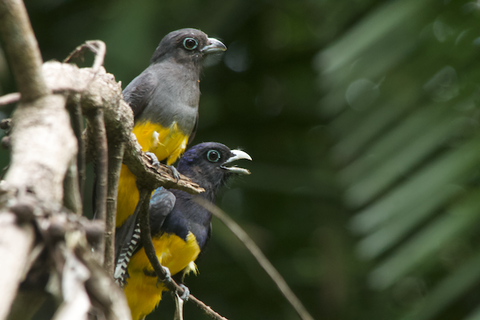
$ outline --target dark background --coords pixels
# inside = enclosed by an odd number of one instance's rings
[[[479,243],[480,199],[479,176],[480,18],[478,2],[418,0],[388,1],[285,0],[273,1],[238,0],[234,1],[204,0],[153,1],[29,0],[26,4],[44,60],[62,60],[77,46],[87,40],[101,39],[108,45],[104,68],[125,86],[146,67],[154,50],[163,36],[173,30],[186,27],[198,28],[223,41],[229,49],[224,56],[208,63],[202,78],[199,128],[194,143],[217,140],[232,148],[240,147],[251,155],[254,162],[241,164],[253,173],[234,181],[223,192],[216,203],[238,221],[254,239],[316,319],[460,319],[469,320],[480,319],[480,260]],[[293,310],[252,257],[222,224],[214,219],[213,237],[206,253],[198,263],[200,274],[185,280],[192,293],[228,319],[297,319]],[[0,94],[14,92],[15,87],[4,57],[0,51]],[[170,319],[173,315],[171,298],[167,293],[157,311],[146,319]],[[207,319],[187,302],[186,319]],[[41,309],[36,319],[51,318],[51,301]],[[1,151],[0,164],[8,164],[8,153]],[[6,108],[1,116],[9,116]]]

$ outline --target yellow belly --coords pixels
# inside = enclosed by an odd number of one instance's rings
[[[132,320],[139,320],[151,313],[161,300],[162,292],[168,290],[164,287],[160,283],[157,288],[157,277],[145,276],[144,269],[152,272],[153,270],[143,248],[131,258],[128,268],[129,277],[125,286],[124,291],[130,308],[132,313]],[[186,272],[194,271],[196,274],[196,268],[194,262],[200,252],[200,249],[193,234],[189,232],[186,242],[179,237],[173,234],[164,234],[159,238],[152,239],[154,244],[157,256],[160,263],[164,266],[168,267],[172,276],[186,268]]]
[[[159,161],[166,159],[168,165],[172,164],[185,150],[188,140],[188,135],[180,130],[175,122],[168,128],[147,121],[136,124],[133,130],[143,151],[155,153]],[[139,193],[136,184],[136,178],[124,164],[122,166],[119,182],[119,187],[117,201],[117,208],[116,227],[121,226],[125,221],[134,211],[139,199]]]

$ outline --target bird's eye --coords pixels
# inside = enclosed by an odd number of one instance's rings
[[[207,159],[211,162],[218,162],[220,158],[220,153],[218,151],[214,150],[209,150],[207,154]]]
[[[193,38],[185,38],[183,42],[184,48],[188,50],[195,50],[193,49],[197,48],[198,44],[197,40]]]

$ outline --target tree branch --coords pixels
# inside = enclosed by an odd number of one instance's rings
[[[111,276],[113,280],[115,265],[115,234],[116,220],[117,202],[118,186],[124,151],[124,143],[114,138],[108,137],[108,160],[109,164],[108,173],[108,183],[107,206],[107,214],[105,236],[105,253],[104,268]]]
[[[104,267],[113,279],[115,264],[115,243],[114,233],[115,235],[118,185],[124,150],[124,142],[115,134],[106,132],[106,139],[108,144],[108,148],[107,152],[108,156],[108,190],[106,194],[106,207],[104,247]],[[93,52],[95,57],[94,63],[92,67],[93,72],[98,73],[103,64],[106,47],[102,41],[87,41],[86,43],[77,47],[63,62],[69,62],[74,58],[82,58],[83,52],[87,49]],[[84,141],[82,135],[82,130],[75,130],[79,145],[79,150],[78,162],[83,163],[82,170],[78,169],[80,173],[84,171],[85,156],[86,152],[84,143],[79,144]],[[75,116],[81,120],[81,110],[79,104],[70,104],[78,107],[75,110]],[[98,138],[93,129],[89,127],[90,136],[94,135],[95,144],[98,145]],[[97,169],[100,170],[100,166],[106,165],[104,159],[97,162]],[[79,127],[84,121],[73,121],[74,127]],[[105,159],[96,151],[96,158]],[[97,179],[97,182],[101,184],[103,179]],[[90,115],[90,122],[94,123]],[[104,129],[104,123],[100,125]],[[101,198],[104,195],[96,195]]]
[[[131,320],[131,314],[125,296],[119,286],[113,282],[112,277],[95,261],[93,260],[88,252],[81,248],[77,248],[75,251],[80,260],[85,264],[92,273],[90,277],[86,282],[85,285],[93,304],[105,314],[108,320]]]
[[[96,74],[91,68],[79,68],[73,65],[56,62],[46,62],[43,67],[43,71],[48,87],[55,92],[62,92],[68,95],[68,102],[80,102],[84,114],[101,107],[104,111],[105,126],[109,137],[114,135],[120,141],[125,143],[124,163],[143,185],[153,189],[161,186],[183,190],[192,194],[196,194],[203,191],[197,184],[193,183],[186,177],[182,175],[177,184],[175,178],[171,176],[169,168],[162,163],[157,171],[150,163],[150,159],[142,150],[136,139],[135,135],[131,132],[133,127],[133,113],[128,105],[123,100],[119,83],[115,82],[114,76],[107,73],[102,66]],[[91,135],[87,134],[87,150],[93,144]]]
[[[77,166],[76,159],[73,159],[70,164],[67,170],[63,185],[64,189],[64,194],[63,203],[65,207],[69,209],[74,213],[78,215],[82,215],[83,211],[83,206],[82,199],[79,187],[79,183]]]
[[[86,148],[84,139],[83,135],[84,127],[82,112],[81,107],[78,103],[67,103],[67,109],[69,110],[71,118],[72,128],[77,139],[78,146],[77,161],[76,165],[77,169],[78,188],[80,193],[81,200],[85,199],[84,198],[84,188],[86,176]]]
[[[192,194],[203,192],[203,188],[192,182],[186,177],[182,175],[178,182],[171,175],[171,170],[166,166],[160,163],[160,167],[157,171],[150,163],[150,159],[142,150],[131,130],[133,126],[133,115],[131,109],[121,98],[121,88],[112,75],[106,73],[102,67],[96,74],[91,68],[79,68],[73,65],[56,62],[46,62],[43,66],[43,72],[48,86],[55,93],[62,93],[68,95],[68,103],[81,103],[84,113],[96,108],[103,107],[105,114],[105,123],[108,134],[115,135],[119,141],[125,142],[125,152],[123,162],[129,169],[146,186],[156,188],[162,186],[182,190]],[[9,98],[7,102],[15,102],[14,99]],[[92,141],[86,141],[88,145],[92,145]],[[0,97],[0,106],[2,101],[3,97]]]
[[[99,315],[98,319],[106,318],[110,320],[130,320],[131,316],[126,299],[120,288],[114,283],[112,278],[108,275],[93,257],[91,247],[87,244],[87,240],[97,242],[99,238],[103,237],[103,231],[99,227],[99,222],[89,220],[84,217],[52,212],[43,216],[38,217],[38,229],[43,241],[47,244],[48,260],[40,265],[51,264],[48,286],[47,290],[62,302],[53,319],[59,320],[86,319],[86,313],[94,307]]]
[[[93,72],[98,72],[103,65],[104,59],[106,52],[106,46],[104,42],[99,40],[93,41],[87,41],[83,44],[77,47],[64,61],[65,63],[69,63],[72,59],[81,57],[83,56],[83,52],[87,49],[94,53],[95,59],[94,57],[94,62],[92,68]]]
[[[21,97],[20,93],[16,92],[17,93],[12,93],[4,95],[5,96],[0,97],[0,106],[7,105],[18,102],[19,101]]]
[[[63,96],[51,95],[41,73],[41,57],[23,2],[16,0],[2,0],[0,4],[0,33],[4,41],[9,59],[22,99],[13,116],[14,125],[11,136],[11,164],[5,178],[0,211],[0,253],[2,257],[2,272],[0,272],[0,319],[5,319],[18,289],[18,285],[24,275],[24,270],[34,239],[33,226],[29,223],[21,223],[19,217],[33,215],[33,206],[24,204],[26,193],[35,194],[35,199],[41,199],[53,206],[60,207],[63,196],[62,183],[69,163],[76,151],[76,145],[69,123],[68,116],[64,108],[65,100]]]
[[[28,254],[33,246],[34,234],[32,226],[28,224],[17,225],[16,215],[3,210],[0,213],[0,255],[2,259],[0,277],[0,319],[6,319],[8,315],[17,291],[18,285],[24,275],[24,266],[28,260]]]
[[[22,1],[14,0],[2,0],[0,3],[0,33],[5,42],[7,54],[11,63],[13,73],[18,87],[24,101],[28,102],[45,95],[49,94],[49,90],[45,83],[41,73],[42,59],[25,7]]]
[[[106,206],[108,182],[108,151],[106,130],[105,129],[104,114],[102,109],[98,109],[94,112],[86,113],[89,125],[91,126],[91,131],[94,139],[96,178],[96,184],[95,189],[96,193],[95,202],[95,219],[102,221],[105,225],[106,221]],[[100,241],[96,246],[96,250],[99,255],[98,257],[101,265],[104,261],[105,249],[105,241],[103,236]]]

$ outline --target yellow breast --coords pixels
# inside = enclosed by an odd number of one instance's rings
[[[135,124],[133,132],[136,136],[139,143],[142,147],[143,151],[153,152],[157,157],[159,161],[167,159],[167,164],[172,164],[185,150],[190,133],[185,133],[179,129],[177,123],[173,122],[171,126],[166,128],[160,125],[147,121]]]
[[[168,290],[163,286],[159,284],[157,288],[157,277],[146,276],[144,270],[153,272],[153,270],[143,248],[131,258],[128,268],[129,277],[124,288],[128,303],[132,313],[132,320],[139,320],[151,313],[161,300],[162,292]],[[193,234],[189,233],[186,241],[173,234],[164,234],[158,238],[152,239],[159,262],[164,266],[168,267],[173,277],[173,275],[187,268],[186,272],[194,271],[196,274],[196,268],[194,262],[200,252],[200,249]]]

